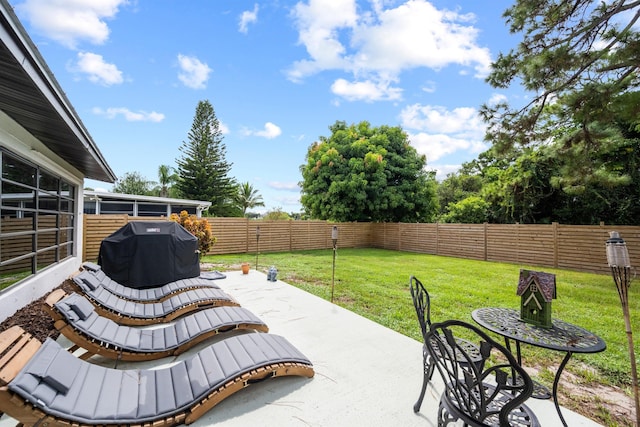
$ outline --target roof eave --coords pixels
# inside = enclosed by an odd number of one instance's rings
[[[0,108],[14,120],[64,160],[76,168],[88,178],[111,183],[115,182],[117,177],[109,166],[34,44],[19,21],[12,8],[6,0],[0,0],[0,64],[4,72],[0,71]]]

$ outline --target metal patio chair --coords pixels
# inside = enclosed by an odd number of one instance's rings
[[[410,277],[410,290],[420,327],[424,343],[426,343],[427,334],[431,327],[430,308],[430,296],[426,289],[420,280],[414,276]],[[426,345],[423,345],[423,356],[424,374],[422,388],[418,399],[413,407],[414,412],[419,412],[423,401],[427,386],[434,372],[434,365],[431,363],[429,354]],[[467,352],[473,356],[472,358],[475,363],[481,362],[479,349],[476,345],[465,340],[460,339],[459,344],[467,349]]]
[[[485,333],[475,326],[458,320],[450,320],[440,323],[434,323],[427,334],[425,343],[433,364],[441,374],[445,387],[440,401],[438,413],[438,426],[446,426],[451,422],[462,421],[465,426],[505,426],[531,427],[540,425],[536,416],[524,403],[533,393],[533,383],[531,378],[506,348],[493,340]],[[466,347],[458,344],[458,339],[461,335],[465,337],[474,336],[478,342],[483,363],[475,363],[473,355],[469,354]]]

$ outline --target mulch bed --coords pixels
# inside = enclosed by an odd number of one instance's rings
[[[41,342],[44,342],[47,337],[54,339],[58,339],[59,333],[55,328],[53,320],[42,308],[48,292],[46,295],[20,309],[13,315],[0,323],[0,332],[1,332],[13,326],[17,325],[21,327]],[[74,292],[72,285],[66,281],[55,289],[62,288],[68,293]]]

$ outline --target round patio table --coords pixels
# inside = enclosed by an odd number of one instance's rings
[[[506,346],[510,350],[510,340],[514,340],[516,344],[516,354],[518,363],[521,364],[521,354],[520,343],[524,343],[547,349],[566,353],[555,375],[551,394],[558,414],[564,426],[567,426],[559,405],[557,393],[558,385],[561,374],[573,353],[596,353],[605,350],[606,344],[601,338],[589,331],[576,325],[557,319],[552,319],[552,327],[548,328],[534,325],[523,321],[518,310],[502,308],[482,308],[472,311],[472,318],[481,326],[504,337]]]

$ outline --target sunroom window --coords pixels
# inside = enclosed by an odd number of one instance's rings
[[[8,287],[33,274],[72,255],[74,251],[76,188],[61,177],[6,151],[0,150],[1,161],[0,196],[0,290]]]

